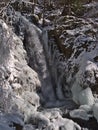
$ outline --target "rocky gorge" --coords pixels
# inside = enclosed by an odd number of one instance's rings
[[[43,1],[37,1],[40,2],[35,4],[30,1],[22,0],[7,1],[6,7],[3,1],[0,3],[3,7],[0,12],[0,79],[0,130],[98,130],[98,63],[98,40],[97,42],[98,34],[98,21],[97,17],[98,13],[98,2],[92,2],[88,4],[83,5],[84,12],[80,16],[70,15],[62,15],[62,8],[58,9],[58,5],[52,6],[48,11],[48,4],[44,16],[42,15],[43,11],[41,4],[43,5]]]

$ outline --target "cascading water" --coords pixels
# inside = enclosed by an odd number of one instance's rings
[[[71,100],[65,98],[64,95],[62,87],[63,75],[61,71],[60,76],[57,71],[61,70],[60,68],[64,67],[65,66],[61,60],[61,55],[57,49],[52,51],[54,51],[54,53],[52,57],[51,50],[50,48],[49,50],[48,40],[48,36],[46,28],[41,31],[39,28],[32,24],[23,17],[22,18],[21,23],[23,20],[24,28],[23,30],[25,30],[24,33],[24,46],[27,52],[27,54],[29,58],[29,63],[28,63],[30,67],[34,69],[38,74],[41,82],[41,87],[40,92],[38,89],[38,94],[40,95],[41,101],[46,107],[53,107],[66,105],[66,107],[72,107],[72,103],[73,104]],[[53,56],[53,60],[52,58]],[[55,60],[56,59],[58,60]]]
[[[36,25],[31,24],[28,22],[26,22],[26,25],[28,29],[25,29],[24,44],[25,48],[27,51],[27,52],[29,59],[29,63],[30,67],[34,69],[38,72],[40,80],[41,80],[41,87],[42,85],[41,91],[43,98],[43,99],[45,102],[48,101],[54,101],[56,100],[55,93],[52,86],[51,77],[49,72],[48,69],[46,61],[46,59],[43,48],[42,41],[45,42],[47,42],[46,35],[46,33],[44,39],[46,39],[46,41],[42,40],[41,35],[42,37],[42,31],[35,26]]]
[[[48,65],[48,70],[50,74],[52,81],[51,79],[52,83],[52,89],[53,87],[52,91],[54,91],[56,97],[56,101],[55,104],[51,104],[50,106],[58,106],[58,107],[63,105],[70,108],[73,106],[74,106],[74,104],[71,99],[70,97],[72,96],[70,91],[69,89],[71,88],[68,88],[66,82],[65,82],[66,80],[64,76],[65,74],[64,67],[65,69],[66,64],[63,57],[63,54],[60,54],[59,50],[56,44],[54,42],[53,44],[49,43],[48,38],[48,33],[47,29],[43,29],[42,35],[43,43],[42,41],[43,45],[46,58],[46,61]],[[65,87],[67,90],[66,89],[67,93],[64,91],[64,85],[66,85]]]

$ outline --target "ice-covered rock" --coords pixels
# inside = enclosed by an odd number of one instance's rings
[[[79,93],[79,103],[82,105],[87,105],[85,104],[89,105],[93,105],[94,103],[94,98],[92,92],[90,88],[87,88],[83,90]]]
[[[89,117],[86,111],[81,109],[78,109],[74,110],[70,112],[70,117],[75,118],[86,120],[89,120]]]
[[[88,113],[90,113],[92,110],[92,106],[88,105],[82,105],[78,108],[84,110]]]
[[[78,105],[80,103],[79,100],[79,95],[82,90],[83,89],[79,86],[78,85],[77,83],[76,85],[76,81],[73,85],[72,89],[71,89],[73,97],[72,96],[74,103],[75,101]]]
[[[71,120],[67,119],[62,119],[60,116],[58,119],[53,121],[54,129],[55,130],[63,129],[68,130],[70,129],[71,130],[75,129],[80,130],[81,130],[80,126],[79,126]]]
[[[82,89],[81,87],[77,86],[73,86],[72,88],[73,100],[77,103],[81,105],[93,105],[94,103],[94,98],[92,92],[90,88]]]
[[[89,61],[85,62],[85,60],[83,60],[84,62],[85,63],[81,62],[81,66],[79,71],[78,72],[76,76],[76,80],[75,84],[77,83],[78,85],[76,87],[76,91],[80,88],[78,87],[79,85],[82,91],[79,93],[79,97],[76,99],[80,100],[78,101],[81,102],[81,105],[87,104],[92,105],[94,103],[94,99],[93,95],[92,90],[96,92],[97,92],[97,68],[98,70],[97,64],[96,64],[93,62]],[[73,98],[74,100],[74,95],[78,95],[73,93],[73,89],[75,88],[73,84],[72,88]],[[85,97],[85,101],[84,99]],[[75,93],[75,90],[74,91]]]
[[[98,59],[97,33],[96,25],[92,20],[88,19],[88,20],[80,18],[77,18],[73,16],[62,16],[56,20],[58,25],[53,31],[53,27],[49,32],[49,35],[52,37],[50,41],[51,49],[50,47],[50,52],[52,52],[51,58],[53,61],[53,65],[55,69],[55,73],[53,73],[57,84],[59,84],[59,85],[56,90],[57,90],[57,96],[62,95],[63,99],[67,97],[69,97],[73,99],[76,103],[81,105],[85,104],[89,104],[89,105],[94,103],[94,99],[93,94],[97,92],[98,81],[97,79],[98,63],[97,57]],[[53,43],[53,38],[57,42]]]
[[[0,46],[0,73],[1,71],[0,80],[0,84],[2,84],[1,88],[3,92],[4,91],[5,91],[6,94],[4,94],[1,92],[2,93],[1,98],[2,101],[4,101],[6,99],[6,102],[5,104],[2,102],[1,106],[1,110],[2,108],[10,111],[12,106],[14,109],[14,105],[16,105],[20,108],[24,106],[22,105],[26,106],[26,104],[29,97],[25,98],[27,97],[22,96],[27,91],[31,92],[31,93],[37,90],[37,86],[38,88],[40,85],[40,81],[36,72],[29,67],[26,59],[27,55],[26,56],[26,51],[24,50],[23,43],[12,31],[1,19],[0,21],[0,29],[1,33],[0,38],[1,43]],[[30,100],[35,101],[32,103],[37,104],[37,108],[38,106],[39,98],[32,100],[32,96]],[[35,93],[35,95],[37,95],[36,92]],[[21,101],[22,99],[22,103],[20,103]],[[2,98],[6,98],[5,99],[2,99]],[[1,36],[2,34],[2,38]],[[18,98],[19,97],[21,98]]]

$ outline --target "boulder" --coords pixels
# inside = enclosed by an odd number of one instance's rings
[[[75,118],[81,119],[84,120],[89,120],[89,117],[86,111],[81,109],[77,109],[70,112],[70,117]]]

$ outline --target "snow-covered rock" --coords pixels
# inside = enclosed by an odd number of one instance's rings
[[[79,93],[79,101],[80,105],[93,105],[94,103],[94,98],[92,92],[90,88],[87,88],[83,90]]]
[[[81,119],[84,120],[89,120],[89,117],[86,111],[81,109],[77,109],[70,112],[70,117],[75,118]]]
[[[77,103],[81,105],[93,105],[94,103],[94,98],[92,92],[90,88],[82,89],[81,87],[77,86],[73,86],[72,88],[73,100]]]
[[[26,106],[28,96],[27,98],[23,96],[27,91],[32,93],[38,89],[36,88],[40,86],[40,81],[38,77],[38,74],[33,70],[29,67],[26,59],[27,55],[25,49],[24,51],[23,43],[12,31],[1,19],[0,22],[0,29],[1,33],[0,38],[1,43],[0,46],[0,73],[1,71],[0,79],[0,83],[2,91],[5,91],[5,94],[1,92],[2,93],[0,101],[1,100],[2,100],[1,105],[1,110],[3,109],[7,111],[10,111],[12,106],[14,109],[14,105],[16,105],[20,108],[23,107],[21,102],[20,100],[22,100],[23,104],[26,104],[23,106]],[[38,107],[38,106],[39,99],[38,97],[36,101],[36,98],[33,103],[38,105],[36,106]],[[32,95],[30,100],[36,96]],[[5,104],[4,101],[4,100],[6,100]],[[36,92],[35,93],[35,95],[37,95]],[[2,34],[2,38],[1,36]],[[24,114],[26,114],[25,112]],[[18,98],[19,97],[21,98]]]
[[[61,17],[57,19],[57,26],[53,31],[53,27],[49,32],[51,32],[48,34],[52,37],[50,40],[50,46],[51,44],[50,52],[52,52],[51,58],[52,60],[55,71],[53,74],[55,78],[55,82],[60,85],[57,88],[57,94],[59,98],[59,94],[62,95],[63,99],[67,97],[69,97],[73,99],[76,103],[81,105],[85,104],[89,104],[89,105],[94,103],[94,99],[93,94],[97,93],[98,79],[97,81],[98,63],[98,57],[97,32],[96,23],[94,23],[91,19],[85,20],[87,19],[77,18],[73,16],[61,16]],[[56,42],[54,44],[53,40],[53,38]]]

